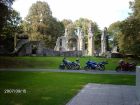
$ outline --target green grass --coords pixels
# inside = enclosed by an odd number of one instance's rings
[[[63,57],[0,57],[0,68],[42,68],[53,69],[57,69],[59,65],[62,61]],[[86,62],[90,59],[97,62],[104,61],[108,61],[109,64],[106,65],[106,70],[113,70],[115,69],[117,65],[119,60],[121,59],[117,58],[113,58],[109,59],[104,58],[90,57],[80,57],[81,70],[84,67]],[[76,57],[67,57],[67,59],[71,61],[75,61],[76,59]]]
[[[0,72],[0,105],[64,105],[82,88],[88,83],[94,83],[107,84],[126,85],[135,85],[135,76],[133,75],[111,75],[103,74],[105,75],[97,74],[99,75],[89,74],[67,73],[63,73],[43,72]],[[28,93],[24,94],[25,93],[19,94],[14,93],[8,94],[4,94],[4,89],[26,89]]]

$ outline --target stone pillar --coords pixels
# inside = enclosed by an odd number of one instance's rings
[[[136,71],[136,93],[139,100],[139,104],[140,102],[140,66],[137,66]]]
[[[66,27],[64,36],[65,38],[65,50],[68,51],[69,50],[68,47],[68,29]]]
[[[68,35],[68,29],[66,27],[64,35],[66,38]]]
[[[38,46],[37,50],[37,54],[41,56],[43,56],[43,51],[45,44],[43,41],[39,41],[37,45]]]
[[[107,50],[106,37],[107,33],[107,29],[105,27],[102,33],[101,40],[101,54],[105,54]]]
[[[75,33],[77,36],[78,37],[77,42],[77,49],[79,52],[80,48],[80,27],[76,27],[78,28],[76,29]]]
[[[79,27],[78,26],[76,33],[77,37],[78,35],[77,46],[77,50],[80,51],[84,51],[84,47],[85,49],[84,44],[85,46],[84,39],[84,35],[81,28]]]
[[[84,51],[85,50],[85,46],[84,37],[82,30],[80,31],[79,42],[79,49],[80,51]]]
[[[88,54],[89,56],[93,56],[94,54],[94,37],[91,27],[91,23],[89,24],[88,37]]]

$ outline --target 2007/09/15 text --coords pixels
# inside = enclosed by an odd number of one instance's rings
[[[13,94],[11,93],[18,94],[22,94],[22,93],[26,94],[27,92],[27,90],[25,89],[4,89],[4,93],[7,94]]]

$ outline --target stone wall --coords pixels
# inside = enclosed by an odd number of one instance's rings
[[[60,52],[60,56],[82,56],[82,51],[67,51],[65,52]]]
[[[30,56],[32,53],[32,48],[30,44],[28,43],[25,44],[21,47],[17,53],[18,56]]]
[[[31,41],[33,42],[25,43],[20,47],[18,48],[17,55],[20,56],[82,56],[82,51],[54,51],[53,49],[49,49],[42,46],[44,45],[40,42],[36,41]],[[36,48],[35,53],[34,52],[33,46],[37,47]]]
[[[18,50],[20,47],[21,49],[21,46],[27,43],[28,43],[28,39],[21,39],[23,40],[18,40],[16,48]]]
[[[43,48],[43,55],[46,56],[82,56],[82,51],[67,51],[63,52],[59,51],[53,51],[55,50],[45,48],[44,50]]]
[[[55,50],[45,48],[44,50],[43,48],[43,56],[59,56],[59,51],[53,51]]]
[[[59,36],[56,42],[56,45],[54,49],[56,51],[67,51],[67,40],[66,36],[61,36],[60,38]],[[60,45],[60,43],[61,43],[61,44]]]

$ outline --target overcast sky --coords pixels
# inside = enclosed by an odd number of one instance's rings
[[[130,0],[41,0],[39,1],[46,1],[49,5],[53,14],[53,16],[57,18],[58,20],[69,19],[70,19],[74,21],[80,18],[81,17],[90,19],[95,22],[99,25],[100,29],[102,29],[105,27],[107,27],[112,23],[116,21],[126,19],[124,18],[128,17],[128,13],[130,12],[129,6],[129,2]],[[29,8],[31,7],[32,3],[34,3],[39,0],[16,0],[15,1],[13,4],[13,8],[19,12],[20,12],[21,17],[24,19],[28,13]],[[134,0],[131,0],[132,2]]]

